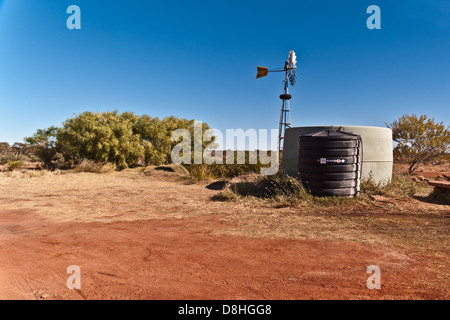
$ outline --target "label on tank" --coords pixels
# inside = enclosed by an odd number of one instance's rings
[[[327,159],[327,163],[345,163],[345,159],[336,159],[330,160],[332,159]]]
[[[320,164],[335,163],[344,163],[346,162],[345,159],[333,159],[321,158],[316,161],[320,162]]]

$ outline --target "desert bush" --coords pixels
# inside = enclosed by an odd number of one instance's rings
[[[6,142],[0,142],[0,165],[4,165],[12,161],[22,161],[24,162],[37,160],[32,156],[32,150],[22,143],[14,143],[12,147]]]
[[[144,149],[140,142],[140,137],[133,132],[133,119],[126,114],[120,115],[116,111],[103,113],[85,112],[65,121],[62,128],[58,131],[57,138],[57,146],[61,153],[68,159],[88,159],[100,163],[114,163],[120,169],[125,169],[130,166],[134,166],[143,155]]]
[[[260,173],[260,165],[256,164],[255,165],[249,164],[213,164],[209,165],[205,164],[191,164],[185,166],[189,172],[193,180],[200,182],[203,181],[210,181],[216,179],[237,177],[237,176],[249,173]]]
[[[74,172],[79,172],[100,173],[105,173],[112,172],[116,170],[116,168],[115,164],[111,163],[101,163],[86,159],[84,159],[74,168]]]
[[[390,124],[386,124],[388,128],[391,128],[393,133],[393,140],[398,143],[394,150],[394,155],[397,161],[410,164],[409,171],[412,174],[421,164],[425,163],[445,161],[449,161],[450,131],[442,122],[435,122],[434,118],[429,119],[425,114],[419,117],[415,114],[409,115],[405,114],[397,120]]]
[[[176,129],[187,129],[193,138],[195,120],[179,119],[173,116],[162,119],[154,118],[147,115],[138,116],[130,112],[120,114],[116,111],[101,113],[85,112],[66,120],[61,128],[51,127],[47,129],[39,130],[31,137],[25,138],[29,146],[44,164],[48,167],[70,167],[84,159],[100,163],[114,163],[119,170],[137,166],[142,164],[151,165],[169,164],[172,148],[180,141],[172,141],[172,132]],[[204,134],[210,127],[203,122],[201,130]],[[203,141],[203,147],[214,141],[214,137],[208,141]],[[195,141],[191,141],[193,147]]]
[[[9,154],[4,155],[0,156],[0,165],[4,165],[8,163],[9,162],[15,162],[20,161],[25,162],[30,160],[27,156],[21,155]]]
[[[256,174],[249,174],[237,177],[236,179],[232,179],[226,189],[215,196],[216,200],[226,201],[230,200],[233,201],[240,197],[254,197],[273,201],[279,204],[286,205],[296,204],[300,202],[311,202],[314,198],[303,186],[299,180],[282,172],[280,172],[275,175],[267,176]]]
[[[23,168],[24,164],[24,162],[22,161],[10,161],[8,162],[7,163],[7,167],[9,171],[12,171]]]
[[[175,130],[182,129],[188,131],[191,138],[191,150],[194,150],[196,142],[202,147],[203,152],[208,145],[213,145],[216,138],[215,136],[211,135],[209,126],[205,123],[201,123],[201,128],[198,124],[196,128],[195,119],[189,120],[182,118],[178,118],[171,116],[160,120],[156,117],[151,120],[155,125],[145,127],[150,128],[150,132],[145,131],[140,133],[143,139],[151,142],[158,150],[166,155],[167,163],[170,161],[173,148],[181,142],[182,138],[172,141],[172,134]],[[196,135],[195,128],[200,131],[201,135]],[[193,161],[193,154],[191,154],[191,158]]]
[[[188,171],[189,171],[190,175],[193,180],[198,182],[203,181],[209,181],[215,178],[216,177],[213,172],[213,169],[211,165],[201,164],[191,164],[193,165],[188,165],[186,166]]]
[[[147,141],[144,144],[144,150],[145,164],[146,166],[151,165],[161,165],[167,162],[167,155],[159,151],[153,146],[151,142]]]
[[[280,171],[278,174],[271,176],[267,176],[267,184],[265,197],[274,202],[278,206],[304,205],[311,206],[338,206],[352,204],[359,201],[358,197],[353,198],[337,196],[329,196],[325,197],[313,196],[303,185],[299,179],[288,175]]]
[[[284,200],[298,201],[299,199],[304,200],[311,200],[312,198],[311,194],[306,190],[300,180],[281,172],[277,174],[266,178],[268,185],[266,188],[268,196],[274,198],[275,200],[279,200],[286,201]]]
[[[237,164],[237,151],[233,151],[233,158],[232,164],[228,164],[226,160],[225,161],[226,155],[224,151],[222,162],[223,160],[223,164],[218,164],[214,163],[210,165],[204,164],[197,164],[183,165],[188,169],[190,173],[192,178],[197,181],[208,180],[220,179],[225,178],[231,178],[246,174],[253,173],[261,173],[261,169],[263,166],[259,160],[259,156],[257,163],[254,164],[250,163],[250,151],[245,151],[245,164]],[[279,163],[281,172],[281,160]]]
[[[54,170],[55,169],[69,169],[73,166],[71,162],[68,161],[67,162],[62,153],[56,152],[51,160],[49,164],[47,164],[47,168]]]
[[[409,174],[394,174],[390,184],[375,183],[372,179],[368,179],[361,182],[361,188],[360,195],[354,198],[344,197],[323,197],[313,196],[302,184],[298,179],[280,172],[278,174],[270,176],[264,176],[256,174],[252,175],[245,175],[236,179],[232,179],[226,189],[217,194],[213,199],[223,201],[232,201],[244,197],[254,197],[274,202],[278,206],[288,206],[300,204],[312,206],[336,206],[352,204],[359,202],[368,203],[370,195],[381,195],[387,197],[401,197],[405,198],[412,197],[418,194],[429,194],[432,188],[425,183],[418,182],[414,182]],[[442,199],[442,195],[439,194],[434,197]]]
[[[411,197],[420,192],[426,192],[432,189],[425,183],[418,182],[414,182],[409,174],[404,174],[394,173],[391,180],[390,184],[377,183],[370,177],[366,179],[361,182],[361,193],[375,195],[380,195],[388,197]]]

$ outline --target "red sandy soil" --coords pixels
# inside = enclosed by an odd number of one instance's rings
[[[232,235],[219,231],[235,227],[234,222],[226,219],[226,212],[252,211],[237,204],[213,202],[209,197],[217,192],[195,185],[184,185],[179,182],[163,181],[160,186],[152,181],[155,197],[148,203],[164,215],[164,204],[169,201],[165,193],[169,187],[173,195],[178,195],[191,213],[177,218],[106,222],[61,222],[43,217],[36,209],[20,209],[13,200],[0,199],[7,207],[0,210],[0,299],[446,299],[450,297],[446,275],[430,267],[434,255],[432,251],[422,255],[408,256],[388,246],[374,246],[352,241],[333,241],[317,238],[296,239],[280,238],[258,238],[242,235]],[[369,290],[365,284],[369,275],[366,271],[369,265],[378,265],[381,269],[382,290]],[[69,290],[66,285],[69,275],[65,272],[70,264],[81,267],[81,290]],[[217,206],[223,208],[222,212],[196,215],[196,211],[204,211]],[[448,266],[445,262],[441,270],[445,271]]]
[[[151,220],[130,222],[98,223],[59,223],[47,221],[30,211],[6,210],[0,212],[0,299],[345,299],[414,298],[424,299],[445,298],[445,293],[411,286],[411,281],[430,278],[424,271],[427,260],[410,261],[407,257],[378,248],[352,243],[336,242],[314,239],[299,240],[283,239],[262,239],[224,235],[213,235],[211,231],[226,227],[220,216],[210,215],[184,219]],[[369,290],[366,286],[366,267],[376,263],[382,270],[382,290]],[[69,265],[78,265],[81,269],[81,290],[69,290],[66,286],[67,277],[66,270]]]

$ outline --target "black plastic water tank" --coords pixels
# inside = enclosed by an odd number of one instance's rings
[[[354,196],[359,193],[361,172],[361,136],[341,131],[331,130],[322,130],[313,133],[301,135],[299,138],[299,176],[304,186],[314,195],[321,196]]]

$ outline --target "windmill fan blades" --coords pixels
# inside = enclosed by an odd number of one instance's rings
[[[267,76],[269,71],[268,68],[257,66],[257,72],[256,79],[266,76]]]
[[[292,69],[289,73],[288,75],[289,79],[291,85],[294,86],[296,81],[296,74],[295,69]]]

